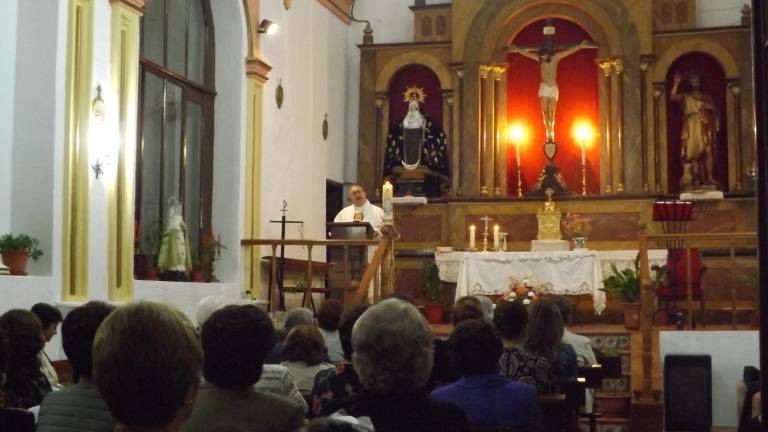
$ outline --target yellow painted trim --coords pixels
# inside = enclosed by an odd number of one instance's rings
[[[132,301],[133,296],[133,221],[135,157],[135,151],[137,128],[139,53],[140,12],[124,3],[116,2],[111,4],[112,17],[111,28],[111,85],[108,95],[110,122],[110,128],[118,133],[112,135],[116,142],[114,159],[104,180],[106,185],[108,212],[108,295],[109,301],[120,302]]]
[[[262,115],[263,81],[256,76],[248,76],[247,81],[246,159],[245,174],[245,219],[244,236],[247,239],[259,238],[260,234],[260,173],[262,133]],[[243,249],[243,284],[244,290],[249,291],[252,298],[259,298],[261,293],[259,280],[260,276],[259,270],[260,248],[256,247]]]
[[[62,301],[86,301],[88,296],[88,263],[89,185],[88,134],[92,89],[93,14],[94,9],[93,0],[69,0],[68,6],[67,67],[66,71],[65,154],[63,202]]]

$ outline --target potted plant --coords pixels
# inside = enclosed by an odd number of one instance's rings
[[[200,259],[198,256],[193,256],[192,261],[193,265],[193,269],[190,273],[190,281],[195,282],[205,282],[205,278]]]
[[[563,232],[572,239],[574,244],[574,250],[587,250],[587,238],[591,230],[591,218],[587,216],[572,213],[568,213],[563,220]]]
[[[595,397],[600,409],[604,416],[619,417],[623,417],[627,414],[630,404],[630,394],[617,387],[618,377],[622,375],[622,356],[629,355],[625,350],[624,354],[618,347],[614,346],[601,350],[596,348],[595,352],[597,363],[601,365],[603,371],[609,378],[604,378],[602,388],[595,393]]]
[[[220,258],[222,250],[227,249],[221,242],[220,236],[216,237],[210,229],[206,234],[201,245],[200,260],[201,269],[204,275],[204,280],[210,282],[219,282],[215,272],[215,262]]]
[[[611,264],[611,268],[612,274],[603,281],[604,288],[600,289],[608,295],[614,297],[620,297],[623,301],[622,305],[624,312],[625,327],[629,330],[638,330],[640,327],[640,305],[639,301],[640,293],[640,277],[639,272],[640,264],[639,253],[633,263],[635,268],[629,268],[619,271],[615,264]]]
[[[25,234],[14,235],[12,234],[5,234],[0,239],[0,252],[4,265],[8,267],[11,275],[26,275],[26,270],[28,259],[31,258],[36,261],[43,253],[39,246],[39,241]]]
[[[425,312],[427,320],[432,324],[439,324],[443,322],[444,309],[439,300],[441,292],[441,281],[439,277],[439,270],[437,266],[433,261],[425,265],[423,269],[424,292],[424,296],[427,301]]]
[[[151,225],[144,233],[143,240],[140,245],[141,254],[145,257],[144,262],[144,272],[140,275],[141,279],[148,280],[159,280],[159,272],[157,266],[157,260],[159,252],[161,233],[161,225],[159,221]]]

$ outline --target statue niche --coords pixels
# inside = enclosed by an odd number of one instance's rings
[[[383,174],[394,184],[396,194],[437,197],[447,193],[450,186],[450,175],[448,145],[447,139],[440,124],[432,118],[442,118],[442,98],[437,77],[426,67],[414,65],[401,70],[394,79],[390,91],[390,122],[385,153]]]

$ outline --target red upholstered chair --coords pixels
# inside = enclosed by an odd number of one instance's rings
[[[686,249],[668,249],[666,280],[660,283],[655,292],[660,303],[658,310],[665,310],[668,318],[670,313],[671,309],[675,308],[679,302],[685,303],[688,297],[688,281],[686,263]],[[695,248],[691,248],[691,276],[692,282],[691,287],[692,299],[700,303],[702,321],[704,321],[705,313],[705,305],[701,280],[703,273],[707,270],[701,261],[700,251]],[[662,302],[665,306],[662,308]]]

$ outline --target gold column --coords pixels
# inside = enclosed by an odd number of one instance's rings
[[[736,179],[734,189],[736,191],[742,191],[742,150],[741,109],[740,86],[738,79],[735,79],[728,82],[728,88],[730,88],[734,102],[734,114],[735,134],[735,159]]]
[[[488,139],[488,127],[489,122],[487,108],[489,97],[489,84],[488,84],[491,67],[484,65],[480,65],[480,87],[479,110],[480,117],[479,126],[479,149],[478,154],[479,178],[480,194],[486,196],[489,194],[486,179],[487,172],[485,168],[486,162],[485,158],[486,154]]]
[[[612,143],[611,134],[612,136],[612,86],[611,71],[612,65],[610,59],[596,59],[597,63],[603,72],[605,78],[604,82],[606,91],[606,98],[607,106],[605,111],[605,131],[604,133],[606,145],[606,149],[605,153],[608,166],[608,176],[607,183],[604,189],[605,193],[613,193],[613,178]]]
[[[653,95],[654,101],[653,105],[654,125],[654,138],[653,142],[654,154],[654,181],[655,185],[654,189],[655,193],[662,193],[660,167],[661,163],[660,152],[660,99],[661,95],[665,94],[665,82],[658,82],[653,84]]]
[[[493,187],[493,193],[496,197],[501,195],[500,181],[499,152],[499,146],[500,142],[499,129],[500,99],[500,74],[503,68],[494,66],[492,70],[493,88],[493,125],[491,130],[493,142]]]
[[[382,168],[382,148],[381,144],[382,138],[382,131],[386,131],[386,127],[382,123],[383,118],[382,113],[384,103],[387,97],[386,93],[377,93],[375,103],[376,109],[375,142],[374,149],[375,153],[374,160],[374,181],[375,197],[380,198],[380,188],[383,175]]]
[[[91,113],[93,55],[93,30],[94,2],[90,0],[72,0],[67,2],[68,8],[65,92],[65,125],[62,248],[62,301],[85,301],[88,297],[89,200],[89,179],[90,171],[88,155],[88,135]]]
[[[616,193],[623,193],[625,190],[625,151],[623,130],[624,114],[624,107],[623,102],[624,98],[623,91],[623,60],[619,58],[614,58],[610,60],[617,77],[617,92],[618,120],[616,129],[617,133],[617,138],[616,142],[618,147],[617,155],[618,159],[617,169],[618,173],[618,183],[616,189]]]
[[[461,164],[463,153],[461,135],[462,131],[461,126],[463,119],[463,105],[462,101],[463,93],[463,67],[460,65],[454,65],[455,78],[454,81],[456,84],[455,88],[458,88],[458,92],[455,96],[459,102],[457,111],[458,117],[455,119],[451,118],[451,125],[456,125],[453,129],[453,135],[456,138],[452,144],[452,164],[453,174],[455,179],[452,183],[454,190],[454,196],[463,196],[463,167]]]
[[[122,302],[131,301],[133,296],[133,260],[134,256],[133,233],[134,217],[133,213],[135,160],[136,149],[139,66],[140,19],[143,14],[144,1],[110,0],[112,16],[111,31],[111,70],[112,79],[111,90],[107,102],[110,106],[109,112],[116,114],[117,122],[112,124],[117,127],[119,147],[115,156],[117,166],[112,178],[105,177],[105,182],[111,182],[107,188],[107,196],[109,221],[108,238],[108,298],[112,301]]]
[[[647,69],[655,58],[655,55],[642,55],[640,58],[640,89],[641,111],[641,157],[643,193],[650,193],[650,188],[648,178],[648,139],[647,135],[648,125],[647,100]]]

